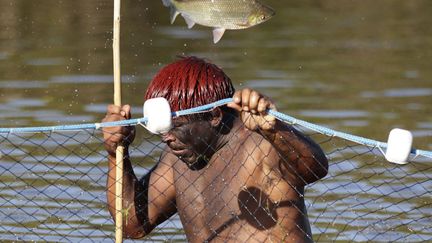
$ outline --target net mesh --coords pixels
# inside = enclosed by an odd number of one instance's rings
[[[5,241],[68,241],[113,242],[115,227],[107,205],[107,177],[108,169],[107,154],[104,148],[102,132],[98,130],[5,134],[0,134],[0,240]],[[404,166],[392,164],[385,161],[379,149],[366,147],[338,138],[325,136],[297,126],[296,128],[320,145],[329,161],[329,171],[326,177],[306,186],[304,197],[313,239],[318,242],[375,241],[432,241],[431,215],[432,167],[431,159],[418,157],[412,162]],[[280,208],[289,207],[301,214],[306,214],[296,204],[288,201],[274,201],[267,193],[278,189],[245,188],[239,192],[233,190],[231,194],[217,194],[220,186],[241,185],[245,177],[240,176],[243,168],[232,167],[229,160],[221,160],[226,162],[225,169],[232,170],[231,177],[215,177],[205,190],[207,199],[202,201],[198,208],[195,203],[202,197],[190,198],[189,212],[196,212],[195,217],[206,215],[209,225],[193,225],[197,220],[193,217],[181,217],[176,212],[143,238],[148,242],[187,242],[185,227],[198,235],[205,234],[205,239],[209,242],[224,234],[227,240],[229,231],[233,239],[241,239],[246,242],[279,241],[271,238],[258,238],[263,234],[269,233],[277,229],[276,223],[284,221]],[[145,129],[137,126],[137,135],[129,150],[135,174],[140,177],[150,172],[158,162],[165,146],[160,137],[149,134]],[[183,173],[177,172],[177,180],[191,179],[189,185],[183,184],[185,191],[190,187],[198,187],[199,183],[196,178],[182,178]],[[306,225],[295,225],[299,229],[305,231]],[[177,199],[181,202],[182,192],[177,192]],[[253,170],[249,170],[248,180],[253,176]],[[246,202],[248,207],[234,206]],[[254,149],[261,149],[258,140]],[[185,208],[178,203],[172,205]],[[223,224],[210,223],[223,221]]]

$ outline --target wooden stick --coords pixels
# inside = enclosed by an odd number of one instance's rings
[[[120,16],[121,0],[114,0],[114,16],[113,43],[113,56],[114,78],[114,104],[121,107],[121,83],[120,60]],[[115,187],[116,197],[115,206],[116,210],[115,221],[116,226],[115,231],[115,242],[119,243],[123,242],[123,206],[122,202],[123,200],[122,196],[123,178],[123,166],[124,146],[118,146],[116,150],[116,180]]]

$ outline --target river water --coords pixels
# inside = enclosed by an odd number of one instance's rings
[[[414,147],[432,151],[432,24],[432,2],[425,0],[341,1],[310,0],[295,2],[267,0],[276,10],[276,15],[264,24],[243,31],[227,31],[219,44],[212,44],[211,29],[199,25],[189,30],[180,16],[173,25],[169,24],[169,12],[160,1],[136,1],[122,2],[121,64],[123,87],[123,102],[132,105],[135,117],[140,117],[144,91],[149,81],[162,66],[175,60],[177,55],[194,55],[207,58],[224,69],[237,88],[248,87],[256,89],[275,99],[279,111],[338,130],[386,142],[389,131],[396,127],[411,130],[414,136]],[[104,0],[46,1],[0,0],[0,127],[56,125],[98,122],[104,116],[105,106],[113,101],[112,69],[112,1]],[[314,236],[317,241],[389,241],[402,240],[415,241],[432,240],[431,219],[432,161],[422,159],[402,167],[386,163],[378,152],[316,135],[332,161],[329,178],[311,186],[306,193]],[[48,139],[31,134],[30,138],[46,146],[46,150],[35,152],[17,167],[15,156],[21,156],[17,151],[3,157],[0,172],[0,206],[5,213],[1,213],[0,240],[79,241],[82,234],[71,236],[68,227],[82,227],[88,241],[110,240],[112,236],[112,222],[104,206],[105,165],[102,154],[95,152],[83,162],[81,154],[68,154],[62,150],[55,156],[56,141],[62,140],[62,136]],[[73,134],[74,140],[64,135],[62,146],[79,146],[79,141],[86,141],[94,152],[102,149],[98,140],[85,134]],[[183,239],[178,220],[174,219],[165,227],[173,230],[155,235],[153,239]],[[63,212],[46,196],[36,199],[32,195],[40,192],[46,195],[68,193],[55,198],[73,209]],[[20,146],[34,146],[22,137],[2,139],[16,142]],[[77,198],[87,201],[88,208],[82,208],[70,201]],[[44,171],[43,180],[31,176]],[[70,182],[80,179],[80,185],[70,186]],[[47,225],[60,224],[53,232]],[[101,225],[97,230],[82,225]],[[81,215],[97,214],[90,220]],[[141,144],[140,151],[152,150]],[[68,161],[69,165],[60,165],[57,161]],[[65,217],[73,223],[62,224]],[[47,158],[43,151],[55,154]],[[95,163],[102,167],[91,169]],[[83,193],[83,187],[92,189]],[[42,228],[36,223],[44,221]],[[0,144],[2,150],[9,146]],[[56,172],[46,172],[55,167]],[[43,165],[37,161],[49,161]],[[367,153],[360,159],[358,154]],[[17,211],[13,206],[24,208]]]

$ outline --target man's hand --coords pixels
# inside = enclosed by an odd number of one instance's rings
[[[134,140],[135,134],[135,126],[119,126],[115,127],[103,127],[104,144],[106,149],[109,154],[115,156],[116,152],[117,145],[122,145],[126,147]],[[113,105],[109,105],[107,108],[107,113],[105,117],[101,122],[111,122],[123,120],[131,118],[131,111],[130,113],[131,108],[128,104],[121,107]]]
[[[272,116],[267,113],[267,109],[276,109],[274,103],[267,97],[261,94],[254,90],[247,88],[242,90],[236,91],[233,97],[233,102],[226,105],[241,112],[241,118],[246,128],[253,130],[261,129],[267,131],[273,129],[276,123],[276,119]]]

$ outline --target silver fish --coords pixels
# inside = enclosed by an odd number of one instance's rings
[[[179,14],[186,20],[188,28],[192,28],[196,23],[204,26],[213,27],[213,40],[215,44],[221,39],[226,29],[245,29],[264,22],[271,18],[276,12],[270,7],[263,4],[257,0],[162,0],[164,5],[165,6],[170,8],[171,25]]]

